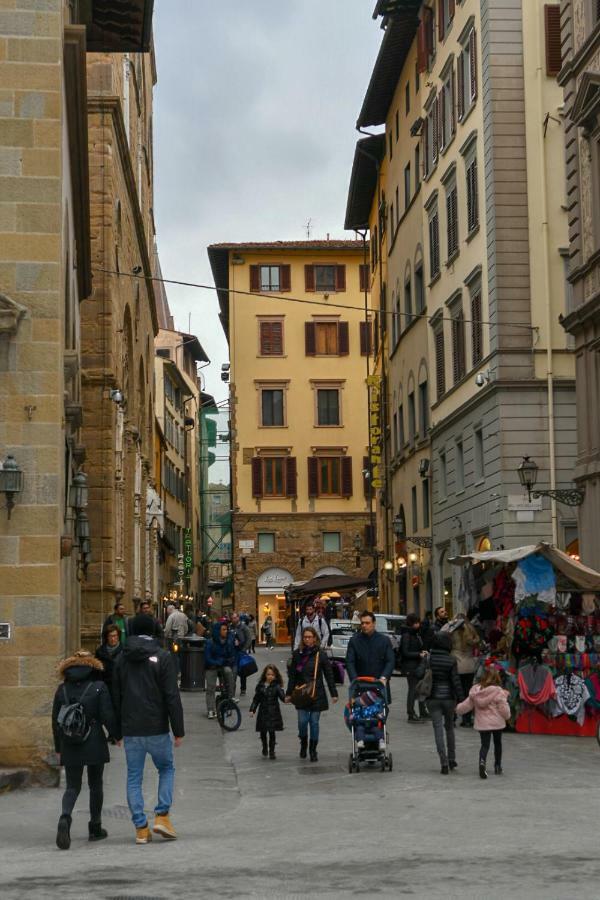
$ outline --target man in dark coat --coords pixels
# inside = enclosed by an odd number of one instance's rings
[[[59,820],[56,841],[58,848],[64,850],[69,849],[71,841],[70,834],[73,809],[82,787],[83,768],[87,766],[87,775],[90,797],[89,841],[96,841],[107,837],[107,832],[102,828],[101,817],[103,802],[103,767],[110,759],[106,735],[103,730],[103,725],[111,737],[117,736],[117,727],[113,707],[107,687],[98,677],[102,672],[102,663],[85,650],[81,650],[60,664],[59,671],[65,681],[57,689],[54,699],[52,713],[52,725],[55,749],[61,765],[65,766],[66,786],[62,801],[62,813]],[[90,730],[86,740],[76,742],[65,735],[59,723],[60,708],[80,703]]]
[[[414,707],[416,696],[416,686],[422,676],[421,671],[423,658],[426,654],[420,632],[421,624],[419,618],[414,614],[408,614],[406,621],[406,630],[402,636],[400,648],[402,663],[402,674],[406,675],[408,684],[407,703],[408,722],[422,722],[429,717],[427,711],[425,703],[419,702],[420,717],[416,717]]]
[[[388,682],[394,671],[395,656],[391,642],[386,635],[376,631],[374,614],[366,609],[361,614],[360,619],[361,631],[354,635],[348,645],[346,657],[346,667],[350,681],[366,676],[378,679],[388,686],[388,703],[391,699]]]
[[[177,676],[171,654],[160,647],[155,636],[155,623],[152,616],[138,614],[130,620],[129,635],[125,649],[115,664],[113,679],[113,694],[119,730],[119,737],[123,736],[127,763],[127,798],[136,832],[136,843],[145,844],[152,838],[145,813],[142,784],[146,754],[150,755],[159,773],[158,797],[153,831],[168,839],[175,839],[177,835],[169,819],[169,813],[173,798],[174,782],[173,743],[178,748],[184,736],[183,710],[177,684]],[[174,736],[173,742],[169,725]]]

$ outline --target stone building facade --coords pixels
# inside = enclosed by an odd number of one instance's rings
[[[562,97],[555,81],[557,69],[556,24],[559,5],[525,0],[434,0],[378,0],[375,13],[383,18],[384,36],[358,120],[359,127],[385,126],[385,159],[377,196],[371,190],[369,220],[373,256],[377,257],[385,286],[381,367],[387,387],[388,479],[378,505],[379,532],[389,535],[386,556],[401,553],[404,564],[411,547],[396,539],[389,519],[404,522],[404,534],[427,540],[425,496],[431,505],[431,588],[417,595],[421,613],[439,603],[458,601],[458,571],[447,560],[461,551],[523,544],[545,539],[567,549],[578,526],[573,509],[547,499],[530,503],[520,487],[517,469],[524,454],[534,457],[540,468],[540,489],[572,487],[575,447],[573,353],[558,321],[570,299],[564,264],[568,243],[564,198],[551,180],[563,161]],[[427,565],[427,556],[416,543],[414,552]],[[417,297],[417,271],[424,284]]]
[[[373,570],[367,550],[366,528],[370,519],[364,471],[368,465],[368,415],[366,382],[365,277],[362,241],[328,240],[214,245],[208,250],[220,301],[222,322],[230,345],[230,392],[234,583],[234,608],[254,613],[260,626],[269,611],[277,625],[277,640],[287,641],[286,610],[283,588],[295,580],[307,580],[319,574],[334,573],[365,577]],[[286,294],[305,303],[286,302]]]
[[[600,569],[600,420],[589,412],[597,410],[600,399],[600,57],[600,5],[590,0],[564,0],[561,4],[561,33],[562,67],[557,80],[564,90],[565,115],[566,201],[569,219],[569,303],[562,324],[575,343],[577,400],[577,436],[578,446],[575,482],[585,496],[579,512],[579,554],[584,562],[596,569]]]
[[[146,519],[146,502],[152,475],[154,431],[154,338],[158,331],[155,295],[152,280],[153,223],[152,98],[156,75],[153,52],[141,54],[95,54],[88,56],[88,89],[92,262],[94,274],[93,293],[81,308],[82,374],[84,417],[84,439],[87,449],[90,496],[91,560],[82,592],[82,639],[90,645],[97,641],[103,620],[119,599],[130,612],[138,598],[156,599],[151,550]]]

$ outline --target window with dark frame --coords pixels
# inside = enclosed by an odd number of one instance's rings
[[[441,321],[436,327],[434,334],[435,362],[436,366],[436,384],[437,400],[439,401],[445,393],[446,389],[445,364],[445,354],[444,337],[443,322]]]
[[[452,312],[452,321],[451,325],[452,331],[453,380],[455,385],[463,378],[466,372],[465,345],[465,330],[464,313],[462,307],[455,305]]]
[[[388,133],[388,147],[389,159],[391,160],[393,156],[393,137],[391,129]]]
[[[308,458],[308,494],[310,498],[329,497],[341,497],[348,498],[352,496],[353,491],[352,458],[336,454],[329,455],[325,454]]]
[[[249,266],[250,280],[250,291],[267,293],[272,292],[289,292],[291,289],[291,268],[289,264],[253,264]]]
[[[468,233],[470,234],[478,227],[479,223],[478,193],[477,172],[477,160],[475,156],[466,164],[467,207],[467,219]]]
[[[455,181],[447,187],[446,195],[447,233],[447,259],[451,260],[458,254],[459,250],[458,217],[458,206],[457,187]]]
[[[260,356],[283,356],[283,321],[275,321],[259,320],[259,330],[260,352]]]
[[[272,266],[262,265],[259,267],[260,281],[260,288],[261,292],[278,291],[280,290],[280,266]]]
[[[416,314],[422,314],[425,308],[425,298],[424,279],[423,266],[421,262],[415,266],[414,279],[415,277],[415,306]]]
[[[455,472],[456,492],[458,493],[463,491],[465,486],[464,455],[464,447],[462,439],[457,441],[456,440],[455,451]]]
[[[411,280],[408,278],[405,283],[404,288],[404,311],[405,313],[403,330],[411,324],[413,319],[412,292]]]
[[[415,147],[414,159],[415,175],[415,191],[418,190],[421,179],[420,154],[420,144],[418,141]]]
[[[267,427],[280,427],[284,426],[284,390],[279,388],[273,389],[264,387],[261,391],[261,408],[262,418],[261,425]]]
[[[325,293],[338,292],[342,292],[346,290],[346,266],[342,264],[308,264],[304,266],[305,274],[305,290],[308,292],[320,292]],[[372,253],[374,249],[372,240],[371,245]],[[376,234],[373,235],[376,244]]]
[[[440,258],[439,235],[439,219],[437,203],[429,215],[429,250],[430,272],[430,280],[432,281],[440,274]]]
[[[320,291],[327,292],[336,290],[336,267],[333,265],[315,265],[315,287],[316,291]]]
[[[258,542],[258,553],[275,553],[275,533],[267,532],[259,532],[257,536]]]
[[[337,388],[317,388],[317,426],[338,426],[341,424],[340,417],[340,390]]]
[[[484,447],[483,442],[483,430],[477,427],[474,431],[474,464],[476,481],[480,481],[484,479],[485,475]]]
[[[405,89],[405,113],[407,116],[410,112],[410,82],[407,82]]]
[[[341,496],[341,461],[340,457],[318,457],[318,490],[319,496]]]
[[[283,455],[267,456],[257,456],[252,458],[252,496],[256,498],[287,497],[292,498],[297,496],[297,461],[295,457]]]
[[[328,321],[305,322],[305,352],[307,356],[322,356],[349,355],[349,327],[348,322]]]
[[[416,416],[416,411],[415,394],[412,390],[408,395],[408,426],[409,442],[413,444],[417,436],[416,425],[417,427]]]
[[[410,205],[411,199],[411,166],[410,162],[404,167],[404,206],[405,212]]]
[[[447,498],[447,460],[445,451],[440,451],[439,456],[439,499],[442,500]]]
[[[324,553],[340,553],[342,548],[341,543],[341,532],[322,532],[322,548]]]
[[[424,478],[421,483],[422,485],[422,508],[423,528],[427,530],[430,526],[430,485],[429,478]]]
[[[406,443],[405,435],[403,405],[404,404],[400,403],[398,409],[398,437],[399,451],[401,451]]]
[[[285,457],[266,457],[261,459],[263,470],[263,495],[267,497],[281,497],[285,496]]]
[[[472,356],[472,365],[475,366],[480,363],[483,357],[483,337],[482,314],[482,296],[480,287],[476,287],[472,292],[471,297],[471,334]]]
[[[419,383],[419,429],[420,433],[423,438],[427,436],[429,429],[429,398],[428,383],[426,379],[425,381]]]
[[[399,139],[399,110],[396,110],[395,117],[395,137],[396,143]]]
[[[418,520],[418,511],[417,488],[415,484],[411,488],[411,497],[412,519],[412,529],[413,533],[417,534],[419,529]]]

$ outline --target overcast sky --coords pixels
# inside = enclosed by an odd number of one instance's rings
[[[158,73],[154,112],[156,219],[159,250],[164,277],[213,285],[206,247],[216,241],[305,240],[307,220],[312,219],[311,238],[352,237],[343,230],[348,183],[357,134],[354,128],[383,32],[372,18],[375,0],[198,0],[155,0],[154,31]],[[166,285],[170,304],[179,329],[187,331],[191,313],[191,332],[197,334],[213,364],[205,370],[207,388],[219,401],[228,393],[220,380],[220,366],[227,358],[227,345],[217,316],[218,306],[215,292]]]

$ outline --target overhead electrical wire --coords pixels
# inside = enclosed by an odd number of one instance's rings
[[[282,295],[222,287],[178,280],[99,268],[94,270],[115,276],[154,281],[162,283],[213,291],[240,294],[268,300],[305,304],[313,306],[317,305],[356,311],[364,313],[364,307],[332,302],[328,300],[318,301],[310,299],[287,296]],[[482,320],[463,319],[463,323],[500,328],[504,327],[519,328],[535,333],[539,332],[538,326],[507,322],[500,323]],[[454,318],[450,316],[440,316],[417,313],[396,312],[391,310],[385,310],[386,316],[396,316],[412,320],[419,319],[454,322]],[[371,313],[381,314],[381,310],[372,309]]]

